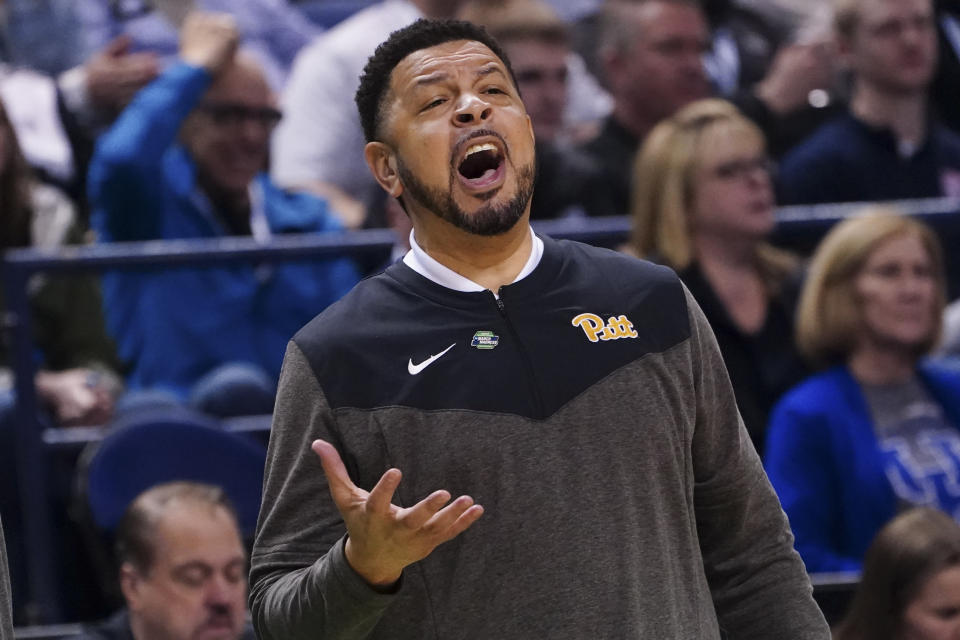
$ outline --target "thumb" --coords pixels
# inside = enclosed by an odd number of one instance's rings
[[[127,34],[120,34],[109,42],[106,46],[103,51],[104,54],[111,57],[118,57],[127,54],[132,46],[132,38]]]
[[[332,497],[338,505],[343,501],[347,501],[357,488],[351,480],[348,473],[336,448],[328,442],[318,439],[312,443],[311,448],[320,458],[328,482]]]

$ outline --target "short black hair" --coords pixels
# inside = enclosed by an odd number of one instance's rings
[[[380,44],[365,66],[355,97],[365,138],[369,142],[377,139],[382,119],[382,103],[387,92],[392,71],[405,58],[412,53],[448,42],[462,40],[475,41],[487,46],[504,64],[516,88],[517,83],[510,61],[498,42],[483,28],[472,23],[458,20],[442,20],[420,19],[410,25],[392,33],[387,40]]]

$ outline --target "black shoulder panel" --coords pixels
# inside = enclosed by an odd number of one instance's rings
[[[683,287],[672,271],[621,254],[576,243],[546,239],[542,262],[530,276],[501,290],[499,303],[491,292],[458,293],[434,284],[400,263],[367,280],[301,330],[294,339],[309,360],[331,406],[370,409],[388,406],[406,406],[426,410],[461,409],[514,414],[544,419],[615,370],[648,354],[662,352],[690,337],[690,329]]]

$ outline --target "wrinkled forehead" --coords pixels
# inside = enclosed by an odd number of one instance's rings
[[[485,45],[479,42],[468,40],[457,40],[412,52],[400,61],[391,73],[390,82],[390,96],[394,99],[403,99],[426,87],[456,78],[463,74],[474,76],[489,73],[501,73],[509,82],[509,74],[503,61]]]
[[[240,535],[237,522],[232,513],[222,506],[194,501],[184,500],[165,508],[154,527],[155,542],[154,549],[157,558],[172,564],[180,564],[191,559],[203,558],[204,554],[212,548],[229,557],[236,556],[245,557],[245,552]]]

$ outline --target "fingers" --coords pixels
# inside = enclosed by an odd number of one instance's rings
[[[95,396],[96,396],[95,405],[97,416],[104,420],[108,418],[113,413],[114,403],[113,395],[106,389],[101,387],[94,390]]]
[[[232,59],[238,43],[239,36],[235,20],[229,14],[219,13],[191,12],[186,18],[181,29],[180,38],[180,56],[185,62],[204,67],[215,76]]]
[[[109,42],[102,51],[103,54],[111,57],[123,55],[129,50],[132,45],[132,40],[130,36],[126,34],[120,34]]]
[[[399,518],[405,525],[411,529],[417,529],[423,526],[441,510],[449,501],[451,497],[448,491],[443,490],[439,490],[408,509],[404,510]]]
[[[386,471],[371,491],[368,498],[367,505],[368,511],[380,514],[386,514],[390,507],[393,496],[400,482],[402,475],[400,471],[394,468]]]
[[[311,448],[320,459],[334,500],[342,514],[364,502],[363,512],[384,522],[393,521],[395,525],[399,523],[409,532],[419,531],[433,540],[434,545],[450,540],[469,528],[484,512],[483,507],[475,504],[470,496],[461,496],[450,503],[450,493],[444,489],[436,491],[408,509],[399,509],[391,503],[402,478],[402,473],[396,468],[387,470],[368,494],[353,483],[336,448],[328,442],[318,439],[312,443]]]
[[[137,53],[127,55],[120,59],[116,69],[117,73],[122,73],[125,80],[133,82],[137,82],[148,81],[157,75],[159,71],[159,66],[156,56],[151,53]]]
[[[462,533],[476,522],[484,514],[484,508],[480,505],[474,504],[464,511],[446,531],[446,537],[444,541],[451,540]]]
[[[472,522],[463,527],[458,531],[452,531],[453,526],[475,505],[473,499],[469,496],[462,496],[435,514],[423,527],[426,531],[440,537],[442,542],[453,538],[461,531],[466,529]],[[482,512],[482,507],[476,506],[479,513],[475,514],[474,521]]]
[[[461,533],[474,523],[483,513],[483,507],[475,504],[473,499],[469,496],[461,496],[445,507],[441,508],[449,498],[449,493],[445,491],[438,491],[416,505],[402,518],[408,526],[419,528],[434,539],[436,544],[448,541]]]
[[[311,448],[320,458],[334,501],[339,505],[350,497],[357,489],[351,480],[348,473],[336,448],[328,442],[318,439],[312,443]]]

